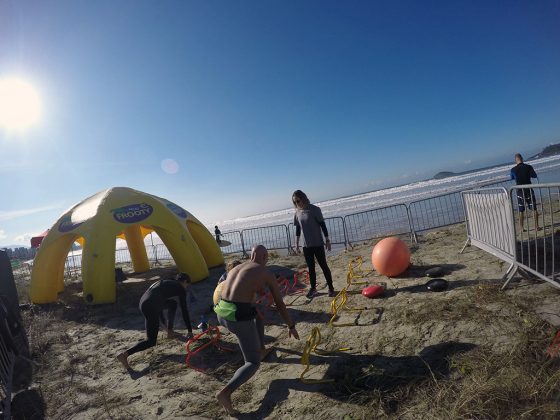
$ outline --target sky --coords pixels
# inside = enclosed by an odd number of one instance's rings
[[[300,188],[317,201],[431,177],[440,170],[462,171],[509,159],[514,152],[537,151],[560,138],[560,1],[330,1],[326,0],[236,1],[54,0],[50,1],[0,0],[0,77],[18,77],[32,84],[41,99],[41,119],[23,131],[0,129],[0,245],[27,244],[30,236],[49,228],[68,207],[97,192],[115,186],[125,186],[164,197],[186,208],[206,224],[291,206],[291,192]]]

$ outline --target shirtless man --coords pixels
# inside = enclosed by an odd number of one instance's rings
[[[254,375],[258,369],[262,358],[266,355],[264,347],[264,325],[261,329],[256,322],[257,313],[254,304],[257,291],[265,287],[269,287],[279,313],[288,326],[288,336],[300,339],[294,324],[288,313],[280,293],[275,276],[266,270],[265,266],[268,260],[268,251],[264,246],[258,245],[251,251],[251,260],[240,265],[229,271],[221,293],[221,299],[214,308],[220,324],[236,335],[244,358],[245,364],[237,370],[226,386],[216,394],[217,400],[225,409],[229,415],[236,415],[240,414],[232,407],[231,394]]]

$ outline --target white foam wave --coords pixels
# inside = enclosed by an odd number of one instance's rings
[[[324,216],[329,217],[340,216],[369,209],[383,207],[401,203],[406,203],[436,195],[472,188],[482,183],[499,182],[509,179],[510,170],[513,164],[509,164],[442,179],[432,179],[399,186],[315,203],[322,208]],[[280,210],[228,220],[219,223],[222,232],[260,226],[268,226],[278,224],[289,224],[293,219],[294,208],[288,208]],[[537,173],[554,171],[560,169],[560,156],[553,156],[538,159],[528,162],[533,165]]]

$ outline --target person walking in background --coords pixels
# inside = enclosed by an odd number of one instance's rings
[[[535,222],[535,226],[536,230],[540,230],[536,199],[533,188],[524,188],[522,189],[517,189],[517,193],[519,216],[520,225],[522,231],[526,231],[524,224],[524,215],[526,207],[533,211]],[[516,180],[516,185],[531,185],[531,178],[538,178],[534,168],[530,165],[524,163],[522,155],[518,153],[515,156],[516,166],[512,168],[510,173],[511,179]]]
[[[306,194],[300,190],[296,190],[292,196],[292,201],[296,209],[294,217],[294,224],[296,228],[296,242],[295,244],[296,252],[300,253],[300,238],[303,231],[303,252],[309,272],[311,288],[306,296],[311,299],[316,295],[316,280],[315,259],[316,259],[324,274],[329,290],[329,297],[334,297],[335,293],[332,281],[332,276],[326,260],[325,247],[329,252],[331,249],[331,244],[328,235],[328,231],[320,208],[311,204]],[[322,240],[324,235],[325,241]]]
[[[215,237],[218,244],[221,244],[221,232],[218,227],[219,226],[215,226]]]
[[[173,330],[174,321],[177,305],[176,300],[179,301],[184,322],[188,331],[187,340],[193,337],[192,328],[186,301],[186,289],[191,281],[187,273],[179,273],[175,279],[162,279],[152,284],[141,297],[139,307],[145,318],[147,340],[142,341],[117,356],[117,360],[129,371],[131,368],[128,362],[128,357],[133,354],[147,349],[156,345],[159,328],[159,322],[164,320],[163,313],[164,309],[168,310],[167,325],[167,338],[175,338],[180,335]]]

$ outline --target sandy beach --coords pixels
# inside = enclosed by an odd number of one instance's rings
[[[459,254],[466,238],[463,224],[421,235],[418,244],[410,244],[412,265],[401,277],[390,279],[371,272],[364,281],[387,283],[385,296],[371,300],[359,295],[362,285],[349,286],[348,307],[364,308],[361,312],[343,312],[337,322],[358,325],[337,327],[328,326],[330,305],[321,271],[317,277],[321,294],[310,302],[302,296],[285,296],[286,301],[302,340],[291,340],[274,309],[265,311],[267,342],[275,348],[254,377],[234,394],[233,403],[243,414],[240,418],[331,419],[400,418],[557,418],[560,408],[560,380],[559,359],[549,359],[545,353],[560,326],[560,292],[542,282],[516,279],[507,291],[500,291],[501,278],[507,267],[494,257],[471,246]],[[118,285],[118,302],[111,305],[88,306],[82,301],[80,281],[67,285],[58,305],[30,306],[23,312],[36,369],[33,384],[43,397],[47,418],[175,419],[182,418],[214,419],[227,417],[213,397],[243,361],[234,337],[222,329],[221,343],[234,351],[226,352],[210,345],[191,360],[203,373],[186,366],[184,341],[165,339],[161,330],[157,347],[129,357],[135,372],[129,375],[115,359],[116,354],[144,337],[144,320],[137,307],[140,296],[153,281],[174,274],[174,266],[162,266],[140,275],[128,273],[129,279]],[[370,255],[374,240],[328,257],[337,291],[345,286],[349,260],[362,256],[364,273],[372,270]],[[210,306],[212,293],[223,268],[215,268],[208,279],[193,285],[194,301],[189,304],[193,325]],[[323,337],[319,348],[333,353],[322,355],[312,354],[307,378],[333,380],[323,384],[304,384],[299,378],[304,366],[299,362],[308,336],[316,326]],[[303,256],[279,256],[273,253],[268,265],[276,273],[288,276],[305,267]],[[428,292],[424,286],[428,268],[441,267],[450,289],[439,293]],[[185,333],[181,320],[176,319],[177,331]],[[216,325],[215,316],[210,315],[210,324]]]

